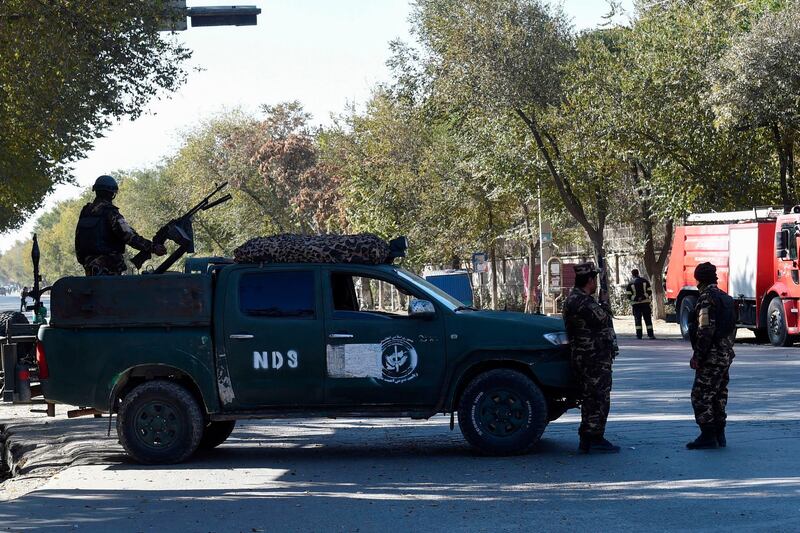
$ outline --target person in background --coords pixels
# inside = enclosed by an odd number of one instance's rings
[[[642,323],[643,319],[647,329],[648,338],[655,339],[652,321],[652,310],[651,306],[652,298],[652,288],[650,282],[645,278],[641,277],[638,269],[633,269],[631,272],[632,277],[626,288],[629,300],[631,304],[635,322],[636,333],[638,340],[643,338]]]

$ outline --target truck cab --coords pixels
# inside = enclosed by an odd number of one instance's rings
[[[118,277],[64,278],[53,286],[51,322],[39,331],[39,364],[42,389],[47,400],[90,407],[101,413],[116,413],[120,441],[131,456],[143,463],[169,463],[185,460],[198,448],[214,447],[226,439],[239,419],[327,416],[392,416],[425,419],[439,413],[456,414],[464,437],[482,453],[503,455],[528,452],[537,442],[548,423],[576,404],[578,390],[570,369],[566,335],[561,319],[519,313],[476,311],[414,274],[392,264],[235,264],[222,259],[186,263],[192,273]]]

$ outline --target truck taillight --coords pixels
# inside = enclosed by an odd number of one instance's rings
[[[36,360],[39,371],[38,373],[40,379],[47,379],[49,376],[49,370],[47,364],[45,350],[42,342],[36,342]]]

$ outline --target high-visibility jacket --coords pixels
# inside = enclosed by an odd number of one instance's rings
[[[626,288],[629,300],[632,304],[636,304],[651,303],[652,299],[652,288],[650,282],[646,279],[640,276],[638,277],[632,278]]]

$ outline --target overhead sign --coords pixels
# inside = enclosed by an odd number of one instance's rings
[[[188,29],[187,18],[191,20],[192,27],[226,26],[246,26],[257,25],[257,18],[261,11],[259,7],[250,5],[209,6],[197,7],[186,7],[186,0],[170,0],[165,6],[163,19],[160,26],[160,31],[183,31]]]

